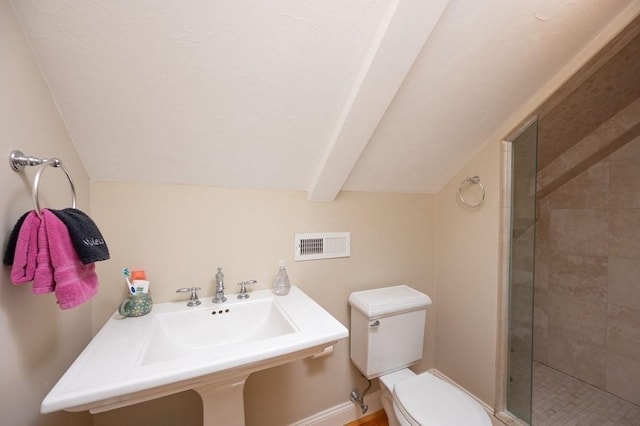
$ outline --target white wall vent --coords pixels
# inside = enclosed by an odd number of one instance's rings
[[[339,233],[308,233],[295,235],[295,252],[294,261],[312,260],[333,258],[350,257],[350,232],[341,232]]]

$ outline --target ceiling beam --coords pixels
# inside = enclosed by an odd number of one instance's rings
[[[340,115],[316,176],[309,190],[308,195],[311,201],[334,201],[348,177],[418,55],[440,18],[450,0],[391,0],[379,29],[365,58]]]

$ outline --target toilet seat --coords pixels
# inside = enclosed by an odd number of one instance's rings
[[[491,426],[491,421],[486,413],[479,403],[475,401],[461,390],[429,373],[424,373],[399,382],[394,386],[393,395],[393,402],[396,413],[401,416],[406,423],[412,426]]]

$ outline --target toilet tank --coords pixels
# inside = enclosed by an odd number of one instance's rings
[[[422,358],[424,333],[426,316],[426,307],[431,304],[430,297],[404,284],[391,287],[355,292],[350,295],[351,315],[350,352],[352,361],[361,372],[369,379],[410,366]]]

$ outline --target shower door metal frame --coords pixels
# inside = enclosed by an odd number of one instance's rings
[[[533,117],[521,127],[520,131],[509,141],[503,141],[501,154],[502,160],[501,180],[502,184],[501,209],[501,245],[500,254],[501,264],[499,300],[498,335],[497,350],[497,377],[495,415],[508,424],[519,425],[529,425],[531,420],[531,391],[532,387],[531,378],[533,339],[533,287],[535,259],[535,205],[537,146],[537,117]],[[511,310],[511,281],[513,273],[513,263],[512,254],[514,235],[513,219],[514,211],[513,197],[514,193],[513,182],[514,173],[513,154],[514,142],[535,124],[535,144],[532,168],[534,173],[531,183],[531,195],[533,200],[531,216],[532,236],[530,243],[531,257],[531,281],[528,310],[530,329],[528,333],[530,344],[529,362],[527,366],[529,379],[528,404],[528,415],[523,419],[508,410],[508,404],[511,375],[509,374],[510,358],[513,343],[510,338],[513,316]]]

